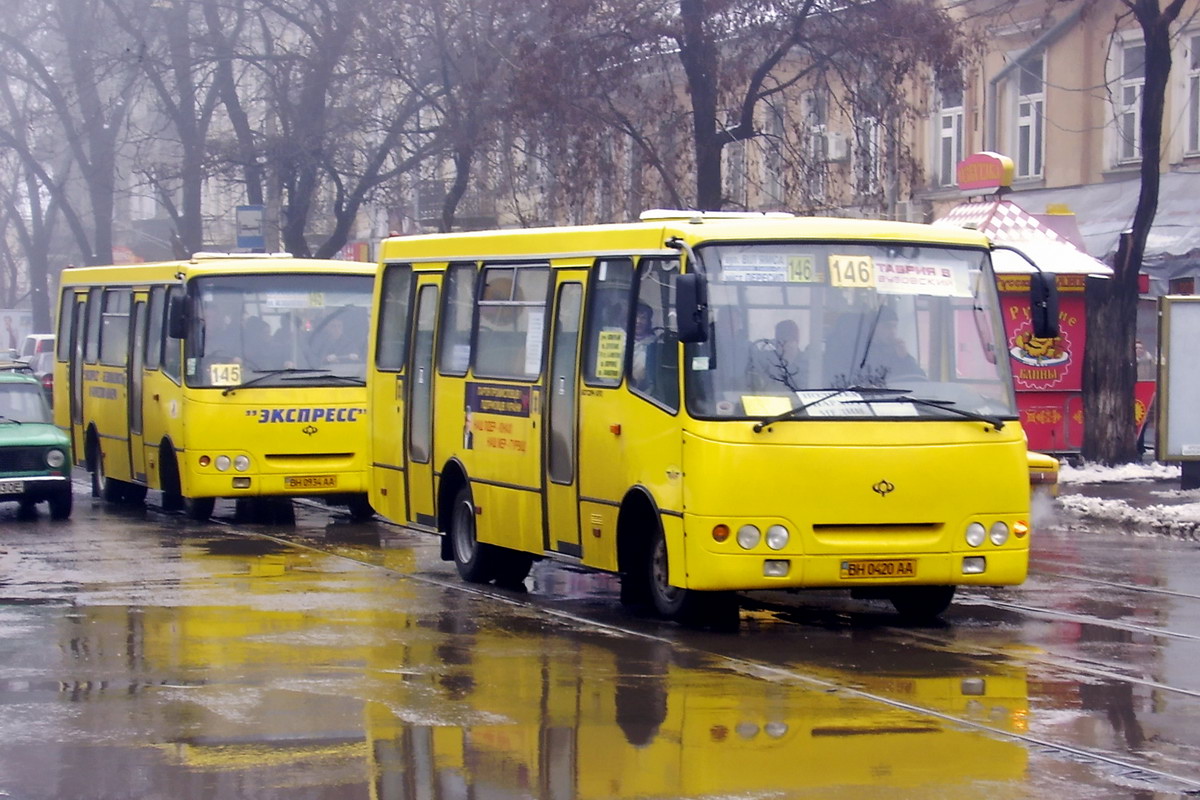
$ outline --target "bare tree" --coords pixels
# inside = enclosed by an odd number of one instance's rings
[[[14,94],[32,93],[41,96],[52,113],[65,150],[70,153],[83,189],[79,198],[65,186],[58,199],[82,210],[75,213],[90,220],[89,228],[71,225],[85,263],[111,263],[113,247],[113,216],[116,193],[116,160],[125,130],[127,103],[138,78],[137,52],[124,37],[116,35],[102,0],[54,0],[43,4],[24,4],[19,10],[29,16],[9,18],[5,31],[0,31],[5,77],[10,86],[19,85]],[[48,189],[56,184],[50,178],[41,182]]]
[[[1163,115],[1172,62],[1170,29],[1184,7],[1184,0],[1170,0],[1164,7],[1159,0],[1120,0],[1139,24],[1144,38],[1145,67],[1141,103],[1140,131],[1141,153],[1139,195],[1131,230],[1122,235],[1114,263],[1114,274],[1111,280],[1088,279],[1087,294],[1089,341],[1084,357],[1083,390],[1085,420],[1095,421],[1085,427],[1082,454],[1085,459],[1110,465],[1138,460],[1133,412],[1136,368],[1133,360],[1139,275],[1148,238],[1157,211],[1162,153]]]

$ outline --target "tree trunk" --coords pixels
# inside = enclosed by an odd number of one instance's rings
[[[1137,451],[1133,401],[1136,376],[1133,356],[1134,334],[1136,326],[1137,270],[1123,269],[1118,266],[1112,279],[1087,278],[1085,299],[1087,326],[1087,339],[1084,356],[1082,389],[1083,395],[1084,436],[1082,454],[1085,460],[1110,465],[1135,461],[1141,456]],[[1127,233],[1122,235],[1117,257],[1118,265],[1127,260],[1132,236]]]

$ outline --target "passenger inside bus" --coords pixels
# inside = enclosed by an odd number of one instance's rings
[[[825,349],[825,373],[831,387],[858,386],[886,387],[895,385],[894,380],[908,378],[924,378],[925,374],[917,361],[909,352],[906,343],[899,334],[897,313],[890,306],[882,305],[877,308],[846,312],[837,318]]]
[[[632,383],[638,389],[649,390],[657,367],[654,355],[654,346],[656,339],[653,323],[653,309],[644,302],[637,305],[635,321],[631,374]]]
[[[315,331],[312,346],[314,361],[319,364],[326,364],[342,362],[357,362],[362,360],[362,353],[365,343],[365,327],[357,335],[346,318],[353,312],[335,312]]]

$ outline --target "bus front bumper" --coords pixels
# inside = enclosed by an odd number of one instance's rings
[[[890,587],[908,585],[970,585],[993,586],[1021,584],[1026,578],[1028,562],[1028,548],[998,548],[940,553],[824,555],[717,554],[700,547],[687,547],[686,556],[687,588],[699,590],[752,590],[769,589]]]
[[[277,474],[235,473],[193,474],[185,493],[190,497],[206,497],[299,496],[366,493],[367,488],[365,475],[359,472],[333,472],[317,474]]]

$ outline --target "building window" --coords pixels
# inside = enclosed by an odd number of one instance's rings
[[[948,88],[940,90],[940,110],[938,116],[938,173],[937,178],[939,186],[953,186],[956,182],[956,166],[964,157],[964,94],[961,88]]]
[[[1141,148],[1140,131],[1141,100],[1145,76],[1145,45],[1141,42],[1122,44],[1119,56],[1119,77],[1114,98],[1118,137],[1117,152],[1117,162],[1133,161],[1140,157]]]
[[[1200,152],[1200,35],[1193,35],[1188,38],[1189,45],[1188,61],[1189,65],[1188,80],[1188,129],[1187,150],[1190,154]]]
[[[856,191],[860,198],[867,198],[877,194],[881,190],[880,170],[882,159],[882,123],[876,117],[864,116],[857,120],[854,129],[855,140],[854,169]]]
[[[1042,176],[1043,170],[1045,99],[1044,57],[1040,55],[1023,61],[1019,66],[1017,108],[1016,173],[1017,178],[1030,178]]]

